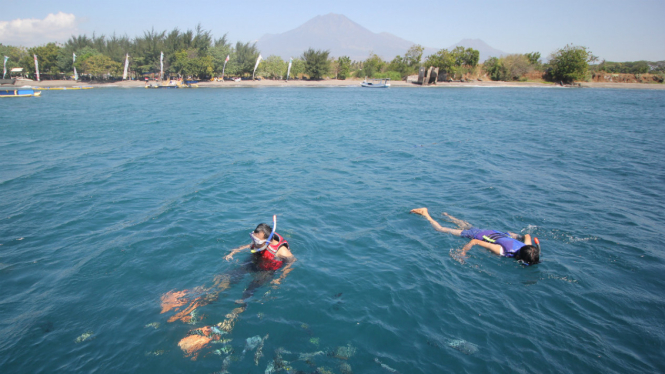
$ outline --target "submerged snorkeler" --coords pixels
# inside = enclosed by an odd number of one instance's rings
[[[422,215],[428,220],[437,231],[451,234],[471,239],[462,249],[462,257],[474,246],[478,245],[483,247],[498,255],[508,257],[512,257],[523,262],[528,265],[536,264],[539,262],[540,250],[540,246],[537,238],[535,238],[535,245],[532,244],[531,236],[527,233],[522,241],[517,234],[509,232],[505,233],[500,231],[479,229],[474,227],[466,221],[460,220],[452,216],[447,213],[443,213],[449,220],[457,225],[459,229],[453,229],[442,226],[429,215],[427,208],[411,209],[411,213]]]
[[[239,268],[215,277],[212,288],[188,290],[176,292],[172,291],[162,296],[162,314],[174,308],[178,313],[171,317],[168,322],[179,320],[188,323],[195,323],[196,309],[217,300],[219,294],[234,284],[238,283],[247,274],[252,274],[252,280],[243,293],[241,299],[235,302],[240,305],[226,316],[225,320],[213,326],[207,326],[190,331],[190,335],[180,341],[179,345],[187,354],[196,356],[196,352],[213,340],[220,340],[222,335],[231,332],[239,314],[245,311],[247,307],[246,300],[250,298],[258,288],[269,282],[277,286],[292,270],[292,264],[297,260],[290,250],[288,242],[276,232],[276,216],[274,216],[272,229],[268,224],[262,223],[258,225],[254,231],[250,233],[252,243],[234,249],[223,258],[228,261],[232,260],[234,255],[249,248],[252,256],[241,264]],[[201,295],[190,301],[189,296],[193,293]],[[281,274],[278,278],[274,279],[276,272],[281,269]],[[189,302],[188,306],[180,311],[180,307]]]

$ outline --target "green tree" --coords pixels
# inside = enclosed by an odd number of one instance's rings
[[[241,75],[246,74],[252,74],[257,59],[260,53],[256,47],[256,43],[250,44],[249,42],[245,43],[237,42],[236,44],[234,57],[234,64],[236,67],[237,71],[232,73]]]
[[[91,57],[101,55],[101,53],[95,49],[91,47],[85,47],[77,52],[77,61],[73,64],[79,72],[83,72],[84,68],[82,67],[84,62]],[[70,64],[70,68],[66,71],[73,71],[72,67],[71,69],[72,64]],[[73,61],[72,56],[67,56]]]
[[[446,49],[441,49],[433,55],[428,56],[426,60],[424,65],[427,67],[432,66],[439,68],[439,74],[446,73],[452,73],[453,69],[456,65],[456,60],[454,55]]]
[[[328,60],[330,52],[329,50],[315,50],[312,48],[310,48],[304,52],[301,58],[304,62],[305,66],[305,73],[312,79],[322,79],[324,75],[328,74],[330,70],[330,61]]]
[[[134,50],[129,52],[129,54],[138,58],[136,59],[141,61],[140,68],[141,72],[153,72],[159,70],[159,63],[161,52],[165,49],[164,41],[166,37],[166,31],[160,32],[155,31],[154,28],[149,31],[144,31],[144,35],[141,37],[136,37],[134,40]]]
[[[392,72],[398,72],[400,76],[400,79],[409,75],[417,73],[421,61],[424,48],[419,45],[412,45],[403,57],[399,55],[394,58],[387,66],[384,70]],[[395,77],[393,73],[390,78]]]
[[[571,82],[575,80],[584,80],[589,68],[589,62],[593,62],[597,59],[586,47],[567,45],[563,48],[558,50],[552,54],[549,63],[550,68],[548,73],[552,79],[556,81]]]
[[[10,74],[10,70],[13,68],[20,67],[20,62],[23,57],[27,55],[27,51],[24,47],[19,47],[3,45],[0,42],[0,59],[4,60],[4,56],[10,57],[9,58],[6,64],[7,69],[7,73],[6,78],[9,78]]]
[[[196,34],[192,41],[192,47],[198,50],[198,55],[203,57],[208,55],[208,51],[212,46],[213,37],[210,31],[203,29],[200,23],[196,26]]]
[[[338,78],[339,70],[339,64],[337,60],[333,57],[332,57],[330,58],[329,59],[329,63],[330,69],[329,71],[332,77],[333,75],[335,80]]]
[[[235,54],[232,45],[228,42],[226,34],[215,41],[214,45],[209,51],[210,56],[212,56],[214,65],[214,72],[220,76],[224,68],[226,57]],[[227,75],[231,72],[237,70],[234,65],[235,59],[230,59],[226,64],[226,68],[224,71]]]
[[[345,80],[350,74],[351,61],[350,57],[346,56],[342,56],[337,59],[338,70],[338,79]]]
[[[171,67],[176,73],[185,77],[191,76],[201,78],[210,77],[214,72],[214,62],[212,56],[198,56],[199,50],[194,48],[189,49],[176,52],[175,60]]]
[[[381,72],[386,64],[379,56],[375,54],[371,54],[369,58],[364,61],[362,69],[360,73],[361,74],[368,77],[373,77],[377,73]]]
[[[389,71],[394,71],[399,72],[402,76],[407,75],[410,69],[406,61],[406,58],[404,58],[399,55],[398,55],[388,64],[387,69]]]
[[[114,61],[107,56],[99,54],[91,56],[84,61],[81,65],[84,74],[90,74],[91,76],[101,78],[102,76],[107,74],[113,76],[117,76],[121,74],[123,66],[119,63]]]
[[[532,52],[524,55],[528,60],[530,64],[536,66],[540,64],[540,62],[541,54],[538,52]]]
[[[474,67],[478,64],[479,58],[479,51],[471,48],[465,48],[461,46],[458,46],[450,52],[451,55],[454,60],[454,66],[459,67],[466,66],[470,67]]]
[[[275,55],[271,55],[260,63],[258,69],[261,75],[267,78],[277,79],[281,79],[285,76],[288,64],[287,62],[283,61],[281,57]]]
[[[521,54],[512,54],[507,56],[502,59],[502,63],[504,67],[507,80],[517,80],[524,75],[532,71],[533,70],[533,66],[525,55]]]
[[[305,63],[302,59],[298,58],[294,58],[292,64],[292,66],[290,72],[290,77],[297,77],[305,73]]]
[[[501,80],[505,80],[507,76],[507,72],[501,59],[495,57],[491,57],[485,61],[483,65],[483,69],[487,72],[492,80],[497,81]]]
[[[416,45],[411,46],[404,56],[403,62],[410,68],[415,72],[419,66],[421,61],[424,49],[421,45],[416,44]]]
[[[56,74],[60,72],[57,65],[58,53],[60,48],[54,43],[49,43],[45,45],[28,49],[27,54],[23,56],[20,65],[24,68],[26,72],[34,71],[34,55],[37,55],[39,66],[40,75],[43,74]],[[32,72],[31,75],[35,75]]]

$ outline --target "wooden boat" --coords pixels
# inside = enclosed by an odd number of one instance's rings
[[[381,79],[371,79],[369,83],[366,78],[361,84],[362,87],[373,88],[389,88],[390,86],[390,78],[385,78]]]
[[[41,95],[41,92],[39,91],[36,92],[33,88],[5,87],[0,87],[0,98],[15,97],[31,97],[35,96],[37,97]]]

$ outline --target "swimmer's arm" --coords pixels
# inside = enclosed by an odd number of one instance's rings
[[[277,254],[280,257],[285,259],[283,260],[287,263],[282,270],[282,273],[279,278],[276,279],[271,282],[273,284],[281,284],[281,281],[286,278],[286,277],[293,269],[292,267],[293,263],[297,261],[296,257],[294,256],[286,246],[282,246]]]
[[[525,234],[523,238],[520,237],[520,235],[510,232],[507,233],[514,239],[519,241],[521,240],[527,245],[532,245],[531,237],[530,234]]]
[[[524,243],[527,245],[532,245],[532,242],[530,234],[525,234],[524,237]]]
[[[494,244],[479,240],[473,238],[470,242],[465,245],[462,249],[462,255],[465,255],[467,251],[469,251],[474,245],[478,245],[483,247],[498,255],[501,255],[502,251],[502,247],[498,244]]]
[[[223,258],[227,261],[230,261],[236,253],[240,252],[251,247],[251,245],[249,244],[234,249],[227,255]]]

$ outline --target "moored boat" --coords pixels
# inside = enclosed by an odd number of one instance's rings
[[[385,78],[381,79],[372,79],[368,82],[366,78],[361,84],[362,87],[373,88],[389,88],[390,86],[390,78]]]
[[[13,97],[30,97],[37,96],[37,97],[41,95],[41,91],[35,91],[34,89],[25,87],[0,87],[0,98]]]

